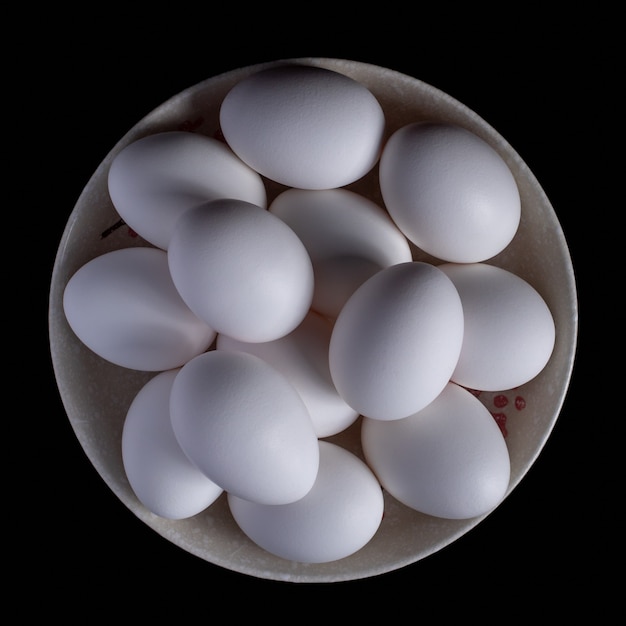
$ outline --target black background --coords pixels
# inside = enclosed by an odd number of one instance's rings
[[[595,209],[588,202],[597,185],[587,168],[604,153],[598,148],[591,156],[587,147],[603,140],[602,122],[610,113],[610,85],[618,76],[612,37],[602,36],[610,17],[518,15],[518,9],[466,23],[465,17],[394,14],[387,22],[372,15],[367,27],[326,14],[307,27],[306,13],[290,15],[286,24],[265,26],[242,9],[240,16],[223,16],[182,6],[165,14],[157,27],[147,15],[134,20],[118,14],[115,27],[100,24],[100,15],[67,16],[68,25],[61,34],[51,30],[36,56],[19,71],[17,90],[27,109],[14,101],[13,132],[31,135],[21,163],[28,175],[20,190],[23,203],[38,217],[21,225],[46,249],[37,264],[37,309],[36,358],[45,395],[26,389],[26,403],[36,402],[42,408],[18,412],[21,420],[28,418],[29,457],[17,463],[16,481],[28,469],[20,494],[28,501],[17,507],[10,523],[24,531],[16,546],[21,568],[14,568],[13,585],[30,589],[51,615],[112,612],[181,617],[183,610],[212,621],[219,604],[228,610],[220,619],[235,619],[246,604],[254,617],[289,618],[333,615],[329,601],[354,616],[361,606],[383,610],[379,619],[398,619],[409,610],[417,618],[450,616],[462,597],[463,616],[507,618],[525,609],[540,616],[542,607],[594,607],[600,616],[615,599],[605,564],[617,556],[611,538],[618,527],[607,520],[608,503],[596,492],[597,483],[608,478],[599,450],[615,426],[588,407],[589,383],[582,373],[589,348],[584,271],[591,232],[581,220]],[[64,412],[53,377],[47,341],[47,295],[56,249],[73,206],[95,169],[120,137],[149,112],[176,93],[221,72],[264,61],[307,56],[346,58],[380,65],[411,75],[444,91],[470,107],[506,138],[535,174],[557,212],[569,244],[578,281],[580,316],[579,349],[570,389],[556,427],[534,466],[507,500],[481,524],[448,547],[418,563],[378,577],[335,584],[295,584],[256,579],[211,565],[171,544],[136,519],[112,493],[85,457]],[[297,612],[280,603],[288,598],[300,601]]]

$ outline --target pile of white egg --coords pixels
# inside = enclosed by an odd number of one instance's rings
[[[108,252],[86,263],[70,279],[64,291],[64,312],[75,335],[98,356],[122,367],[156,372],[129,405],[122,436],[122,457],[128,481],[140,502],[155,515],[175,520],[199,514],[224,494],[235,522],[252,541],[277,556],[301,562],[329,562],[355,553],[370,541],[382,523],[385,491],[408,507],[435,517],[462,519],[486,514],[503,500],[510,480],[510,461],[504,436],[489,411],[470,390],[498,391],[518,387],[538,375],[551,357],[555,339],[554,320],[544,300],[526,280],[486,262],[508,246],[519,228],[521,199],[511,171],[493,147],[461,126],[423,121],[406,125],[385,138],[385,114],[368,88],[344,74],[322,68],[288,64],[259,71],[240,80],[222,100],[219,122],[225,141],[185,131],[162,132],[135,140],[114,156],[108,176],[109,195],[121,218],[149,244]],[[377,167],[384,206],[345,188]],[[362,457],[328,440],[360,420]],[[285,186],[268,207],[265,179]],[[441,261],[437,264],[413,260],[412,245]]]

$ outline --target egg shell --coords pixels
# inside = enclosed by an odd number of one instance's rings
[[[368,198],[346,189],[313,190],[289,189],[279,194],[269,206],[269,211],[279,217],[293,229],[303,242],[313,263],[315,284],[312,307],[320,313],[335,318],[348,298],[358,286],[378,270],[393,264],[412,260],[412,253],[408,241],[393,222],[385,210]]]
[[[179,367],[191,358],[205,351],[215,338],[217,332],[195,315],[183,301],[171,278],[166,252],[158,248],[136,247],[118,249],[96,257],[85,264],[69,279],[63,294],[63,308],[68,323],[79,339],[94,352],[107,361],[126,368],[147,371],[160,371]]]
[[[435,400],[422,410],[404,419],[386,422],[364,418],[361,427],[361,439],[364,456],[383,487],[396,499],[408,507],[429,515],[450,519],[467,519],[488,513],[502,501],[508,488],[510,477],[510,458],[504,438],[496,422],[485,406],[470,391],[450,382]]]
[[[168,252],[169,267],[174,283],[182,297],[191,310],[219,333],[226,334],[242,341],[255,342],[271,341],[287,334],[298,326],[310,309],[314,287],[313,267],[309,256],[301,240],[282,220],[260,207],[244,201],[233,199],[222,199],[206,203],[185,212],[179,219],[172,235]]]
[[[521,215],[521,199],[514,176],[503,158],[484,140],[468,130],[456,125],[427,122],[416,122],[402,127],[395,131],[387,142],[381,155],[379,173],[380,188],[384,203],[392,218],[404,234],[422,250],[444,261],[463,263],[484,261],[498,254],[510,243],[517,231]]]
[[[361,178],[373,168],[380,155],[385,127],[385,117],[379,102],[364,85],[341,73],[320,67],[286,64],[259,71],[244,78],[231,89],[223,100],[220,110],[220,121],[222,132],[228,144],[237,155],[253,169],[271,180],[287,186],[306,189],[326,189],[344,186]]]
[[[287,335],[271,342],[255,343],[242,342],[225,335],[218,335],[216,345],[218,350],[241,351],[256,355],[272,365],[284,375],[297,390],[307,408],[315,429],[317,437],[329,437],[342,431],[356,421],[359,414],[342,399],[333,384],[328,365],[328,348],[332,331],[332,323],[321,315],[311,311],[296,329]]]
[[[394,265],[379,271],[361,285],[348,300],[335,321],[329,348],[329,364],[332,378],[340,395],[361,414],[375,419],[388,420],[403,418],[423,408],[438,395],[449,381],[458,359],[463,339],[463,312],[459,295],[451,280],[435,266],[424,262],[413,261]]]
[[[225,197],[245,200],[265,208],[267,204],[266,190],[260,175],[245,164],[222,141],[195,133],[179,131],[169,131],[151,135],[138,139],[124,147],[113,159],[108,174],[108,188],[111,199],[118,213],[130,227],[148,242],[162,249],[167,249],[176,220],[187,209],[207,201]]]
[[[187,518],[199,513],[209,507],[224,491],[195,467],[181,449],[175,437],[170,420],[169,403],[171,387],[179,369],[158,373],[141,388],[129,406],[123,427],[122,438],[122,456],[125,473],[136,496],[148,510],[161,517],[175,520]]]
[[[308,411],[298,393],[285,376],[257,356],[248,353],[212,350],[196,357],[183,366],[175,379],[170,396],[170,412],[174,434],[184,452],[203,473],[225,490],[245,499],[266,504],[284,504],[302,498],[311,488],[316,479],[319,463],[319,449],[315,432]]]
[[[319,563],[335,561],[355,553],[370,541],[380,526],[384,510],[384,502],[381,487],[370,468],[357,456],[336,444],[324,441],[319,441],[320,463],[318,475],[313,487],[306,496],[294,503],[276,506],[262,505],[246,501],[229,493],[227,497],[230,509],[238,525],[249,538],[265,550],[285,559],[308,563]]]
[[[438,266],[454,283],[460,295],[464,311],[464,339],[459,359],[451,378],[455,382],[474,390],[495,391],[512,389],[528,382],[540,373],[546,365],[554,349],[556,334],[554,319],[546,302],[533,286],[517,275],[505,269],[485,263],[467,264],[448,264]]]

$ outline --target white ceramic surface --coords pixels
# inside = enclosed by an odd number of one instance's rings
[[[62,307],[63,290],[71,275],[90,259],[115,248],[149,245],[121,223],[108,195],[106,177],[112,159],[122,147],[143,136],[167,130],[184,129],[212,136],[219,136],[218,112],[223,97],[238,80],[273,63],[263,63],[212,77],[172,97],[136,124],[111,150],[83,190],[65,228],[54,265],[50,291],[49,316],[50,350],[60,395],[77,439],[97,471],[123,504],[151,528],[182,549],[219,566],[254,577],[291,582],[329,582],[362,579],[401,568],[442,549],[466,533],[483,519],[448,520],[431,517],[406,508],[385,493],[385,514],[381,527],[371,542],[355,554],[335,562],[319,564],[293,563],[269,554],[248,540],[233,522],[224,496],[202,513],[182,521],[167,521],[147,511],[134,496],[124,473],[121,454],[121,433],[126,411],[134,395],[154,373],[138,372],[114,366],[91,353],[75,336],[65,320]],[[461,124],[489,142],[504,158],[516,178],[522,198],[522,220],[514,241],[491,262],[518,274],[532,284],[545,299],[555,318],[557,340],[551,359],[539,376],[520,388],[499,394],[480,394],[480,398],[492,412],[506,417],[507,442],[511,461],[510,494],[535,461],[555,425],[569,386],[576,348],[578,316],[576,287],[570,254],[558,218],[536,178],[512,147],[484,120],[452,97],[413,77],[373,65],[341,59],[305,58],[288,60],[335,69],[364,83],[379,100],[387,116],[387,136],[404,124],[427,118]],[[376,169],[349,187],[381,204]],[[360,454],[359,421],[347,430],[329,439]],[[266,181],[270,201],[285,187]],[[414,249],[415,260],[438,261]]]

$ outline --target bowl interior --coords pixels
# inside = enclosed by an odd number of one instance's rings
[[[385,515],[377,535],[359,552],[335,562],[319,564],[294,563],[269,554],[248,540],[233,522],[224,495],[204,512],[183,521],[170,521],[151,514],[136,498],[125,476],[121,455],[121,433],[128,406],[141,387],[155,374],[119,368],[97,357],[77,339],[65,320],[62,304],[63,291],[70,276],[89,260],[113,249],[149,245],[123,225],[106,191],[109,164],[122,147],[143,136],[169,130],[188,130],[210,136],[219,136],[219,107],[227,91],[242,78],[274,63],[264,63],[217,75],[189,88],[157,107],[117,142],[86,185],[69,218],[59,246],[51,280],[49,311],[50,350],[59,392],[72,427],[88,458],[114,493],[139,519],[175,545],[209,562],[234,571],[261,578],[295,582],[328,582],[359,579],[388,572],[415,562],[447,546],[479,523],[485,516],[468,520],[448,520],[430,517],[410,509],[385,494]],[[556,323],[556,343],[550,360],[540,375],[522,387],[503,393],[507,409],[496,409],[504,399],[481,393],[480,398],[492,412],[501,411],[506,417],[506,440],[512,462],[508,496],[532,465],[552,431],[567,391],[573,366],[577,333],[577,301],[574,274],[567,244],[553,207],[530,170],[504,138],[471,110],[443,92],[414,78],[382,67],[343,59],[301,58],[287,61],[324,67],[344,73],[366,85],[378,99],[387,117],[387,136],[405,124],[424,119],[458,123],[484,139],[500,153],[515,176],[522,198],[522,217],[518,233],[509,247],[488,262],[512,271],[534,286],[549,305]],[[377,167],[365,177],[348,187],[383,205],[378,188]],[[330,440],[360,454],[359,422]],[[266,180],[269,202],[285,188]],[[417,248],[413,258],[438,263]]]

